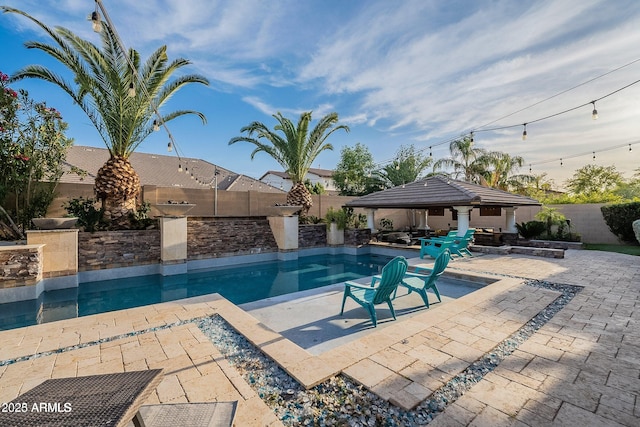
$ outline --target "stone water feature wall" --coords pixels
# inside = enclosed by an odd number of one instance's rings
[[[298,228],[298,245],[300,249],[304,248],[319,247],[323,247],[327,245],[327,225],[323,223],[321,224],[301,224]]]
[[[188,217],[187,226],[187,256],[189,260],[224,257],[225,256],[244,255],[278,251],[278,247],[266,217]]]
[[[135,230],[88,232],[78,232],[78,271],[84,271],[134,266],[158,263],[160,262],[160,229],[152,230]]]
[[[367,228],[368,229],[345,229],[345,245],[350,246],[360,246],[368,244],[371,239],[371,230]]]
[[[33,285],[42,279],[43,249],[43,245],[27,245],[19,247],[9,246],[4,246],[0,247],[0,289],[5,289]]]

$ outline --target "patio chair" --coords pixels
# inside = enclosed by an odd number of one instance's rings
[[[429,302],[427,292],[430,288],[434,292],[440,303],[441,301],[441,297],[438,289],[436,283],[446,268],[451,258],[451,252],[447,249],[445,249],[436,259],[433,269],[430,269],[422,267],[416,267],[416,273],[408,272],[406,274],[400,285],[408,288],[408,293],[415,291],[421,296],[427,308],[429,308]],[[423,272],[427,274],[419,274]]]
[[[420,258],[424,259],[425,255],[428,255],[433,258],[437,258],[444,250],[449,248],[454,242],[453,240],[447,239],[420,238],[421,245],[420,254]]]
[[[454,256],[463,257],[467,255],[471,257],[473,256],[471,252],[467,249],[473,238],[476,228],[470,228],[465,232],[464,236],[458,237],[455,231],[453,236],[447,236],[446,238],[440,237],[430,238],[437,243],[438,241],[451,240],[453,243],[448,247],[451,252],[451,255]],[[439,253],[439,251],[434,251],[436,252],[436,256],[434,256],[430,253],[431,256],[435,258]]]
[[[377,318],[375,306],[386,302],[395,321],[396,317],[395,313],[391,300],[391,295],[394,294],[402,280],[408,268],[408,262],[404,257],[398,256],[387,263],[382,269],[381,275],[373,276],[370,286],[360,284],[353,282],[345,282],[345,287],[340,315],[343,315],[346,299],[349,297],[368,310],[373,326],[377,327]],[[376,286],[378,281],[381,282]]]

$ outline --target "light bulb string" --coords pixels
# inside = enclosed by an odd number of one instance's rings
[[[566,160],[590,155],[595,158],[596,154],[615,150],[620,148],[627,147],[631,148],[633,145],[640,144],[640,140],[624,143],[610,147],[594,151],[583,152],[581,153],[565,156],[560,157],[537,162],[533,162],[529,163],[529,167],[537,166],[550,163],[553,163]]]
[[[586,106],[591,105],[617,93],[634,85],[640,83],[640,79],[635,81],[605,95],[572,108],[571,108],[552,114],[534,120],[526,121],[525,125],[542,121],[582,108]],[[487,132],[507,129],[521,126],[524,124],[517,124],[504,126],[485,129],[474,129],[473,132]]]
[[[182,160],[179,148],[175,141],[172,134],[154,102],[152,100],[146,88],[140,80],[135,67],[131,59],[127,53],[127,50],[118,32],[101,0],[95,0],[95,2],[102,12],[103,16],[114,35],[123,55],[131,69],[134,77],[138,82],[141,89],[144,94],[150,101],[150,105],[157,117],[160,123],[159,124],[165,129],[179,161]]]
[[[640,58],[637,59],[604,73],[579,84],[548,97],[544,99],[534,103],[526,107],[520,109],[494,120],[476,128],[474,128],[478,130],[521,112],[541,104],[578,88],[593,82],[601,78],[627,67],[636,63],[640,62]]]

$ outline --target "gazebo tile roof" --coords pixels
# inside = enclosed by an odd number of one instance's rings
[[[415,209],[433,207],[446,207],[462,205],[477,206],[500,206],[507,207],[514,206],[541,205],[538,201],[527,197],[463,181],[455,180],[441,175],[437,175],[418,181],[363,196],[350,201],[346,205],[350,207],[391,208],[408,208]]]

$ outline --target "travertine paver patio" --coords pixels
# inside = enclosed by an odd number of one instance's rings
[[[431,392],[521,326],[556,297],[559,293],[524,285],[520,279],[508,278],[451,303],[433,307],[407,320],[400,319],[391,326],[315,357],[220,297],[207,296],[0,332],[0,361],[38,354],[83,343],[93,345],[0,366],[0,401],[6,402],[48,378],[164,367],[166,376],[149,403],[240,400],[235,425],[280,425],[279,421],[190,319],[217,313],[308,388],[341,371],[402,408],[412,408]],[[445,426],[474,425],[640,425],[640,313],[640,258],[629,256],[591,251],[568,251],[564,259],[549,259],[521,256],[482,256],[452,263],[451,270],[511,275],[584,286],[584,290],[524,344],[435,419],[432,425]],[[181,321],[188,322],[158,330],[152,329]],[[144,331],[136,336],[119,336],[134,331]]]

